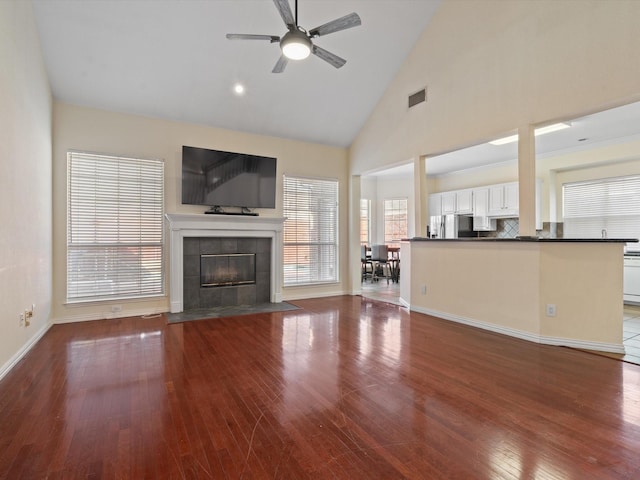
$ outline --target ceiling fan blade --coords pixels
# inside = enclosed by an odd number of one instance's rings
[[[232,40],[267,40],[271,43],[275,43],[280,41],[280,37],[276,36],[268,35],[241,34],[240,34],[226,34],[226,38]]]
[[[313,37],[325,35],[361,25],[361,19],[355,12],[329,22],[313,29],[308,32],[309,36],[313,38]]]
[[[288,58],[283,55],[281,55],[277,62],[272,71],[272,73],[282,73],[284,70],[288,62]]]
[[[288,28],[296,26],[295,20],[289,4],[289,0],[274,0],[274,3],[280,14],[284,22]]]
[[[346,60],[320,47],[313,45],[312,49],[312,53],[335,67],[335,68],[339,68],[343,66],[346,62]]]

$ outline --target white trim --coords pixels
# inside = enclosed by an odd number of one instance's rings
[[[188,237],[266,237],[272,239],[271,254],[271,273],[270,298],[272,303],[282,303],[283,222],[287,219],[283,217],[264,217],[233,215],[197,214],[164,214],[169,224],[170,260],[169,299],[171,313],[178,313],[183,311],[183,238]]]
[[[147,308],[141,308],[133,310],[125,310],[118,312],[110,312],[106,313],[104,312],[89,314],[82,314],[70,315],[62,317],[58,317],[51,320],[53,324],[61,324],[76,323],[88,321],[102,320],[106,320],[129,317],[136,317],[166,313],[168,310],[165,308],[158,308],[150,310]]]
[[[31,349],[44,335],[49,329],[53,323],[49,322],[39,329],[34,336],[30,338],[26,344],[25,344],[0,368],[0,379],[1,381],[8,372],[28,353]]]
[[[305,299],[320,298],[337,296],[352,295],[348,291],[342,290],[341,291],[317,293],[301,292],[299,294],[295,294],[291,295],[287,294],[285,296],[284,301],[288,301]],[[291,286],[287,288],[292,288]]]
[[[407,304],[401,298],[401,303],[405,304],[410,310],[474,327],[536,343],[554,346],[564,346],[578,349],[589,350],[620,354],[625,354],[624,344],[606,343],[556,337],[543,336],[520,330],[488,323],[473,319],[434,310],[418,307],[413,307]]]

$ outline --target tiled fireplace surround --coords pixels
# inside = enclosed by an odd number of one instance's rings
[[[238,301],[248,303],[263,300],[278,303],[282,301],[281,281],[282,249],[283,242],[282,229],[284,218],[225,215],[193,214],[166,214],[170,231],[170,277],[169,281],[170,311],[178,314],[186,309],[202,307],[212,302],[227,305]],[[197,304],[193,294],[189,293],[185,296],[185,281],[187,285],[196,277],[193,264],[201,253],[256,253],[256,284],[248,288],[220,287],[201,289],[198,281],[197,286],[199,290]],[[265,274],[268,275],[269,292],[264,292]],[[269,258],[264,258],[265,250],[270,247]],[[196,257],[196,246],[199,250]],[[269,268],[268,274],[264,268]]]

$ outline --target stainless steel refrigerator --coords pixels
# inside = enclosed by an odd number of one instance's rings
[[[431,238],[454,238],[475,236],[472,225],[472,217],[468,217],[450,214],[451,215],[430,216],[429,229]]]

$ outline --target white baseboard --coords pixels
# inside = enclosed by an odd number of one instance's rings
[[[49,329],[53,324],[49,322],[39,329],[34,336],[30,338],[26,344],[3,365],[0,368],[0,380],[27,354],[30,350],[44,335]]]
[[[558,337],[554,337],[539,335],[524,331],[507,327],[492,324],[469,318],[429,309],[407,305],[410,310],[478,328],[544,345],[563,346],[579,349],[621,354],[625,353],[624,344],[607,343]]]
[[[91,314],[83,313],[85,314],[69,315],[52,319],[52,324],[61,324],[100,320],[151,315],[166,313],[168,309],[162,308],[151,309],[146,308],[142,309],[129,310],[106,314],[102,312]]]
[[[316,293],[304,292],[306,293],[301,292],[298,294],[292,293],[294,294],[285,294],[283,301],[306,299],[318,298],[347,295],[350,295],[350,293],[346,291],[342,291],[330,292]]]

